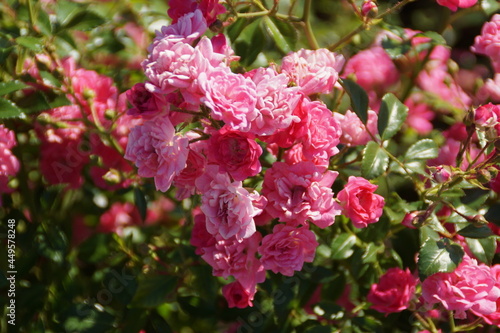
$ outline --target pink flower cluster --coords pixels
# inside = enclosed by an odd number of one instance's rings
[[[9,187],[8,183],[11,177],[15,176],[19,170],[20,166],[19,161],[16,156],[12,153],[11,149],[18,144],[17,143],[14,132],[5,127],[3,124],[0,124],[0,196],[5,193],[10,193],[13,189]],[[0,199],[0,206],[1,204],[1,197]]]
[[[472,47],[472,51],[476,53],[485,55],[489,57],[492,63],[495,72],[500,72],[500,14],[495,14],[490,21],[484,24],[481,31],[481,35],[476,36],[474,44]]]
[[[202,35],[219,11],[212,1],[189,1],[169,10],[174,24],[161,29],[148,49],[149,55],[142,65],[148,81],[134,85],[126,94],[132,106],[127,114],[140,121],[130,132],[125,157],[136,165],[139,176],[154,179],[157,190],[165,192],[175,186],[178,200],[199,194],[201,204],[195,215],[191,243],[202,258],[213,267],[213,275],[227,278],[231,275],[235,280],[222,289],[230,307],[245,307],[252,304],[257,284],[265,280],[266,270],[289,276],[302,269],[304,263],[313,261],[318,243],[310,225],[325,228],[333,224],[337,215],[345,213],[359,229],[379,220],[385,200],[373,192],[378,187],[359,177],[350,178],[346,188],[335,198],[331,188],[339,172],[328,170],[331,157],[338,153],[337,144],[363,145],[371,138],[364,135],[365,127],[354,113],[337,116],[321,101],[315,97],[319,94],[332,92],[344,63],[343,57],[325,49],[292,52],[284,58],[281,66],[263,67],[244,73],[232,73],[230,64],[237,59],[223,34],[210,38]],[[376,113],[370,112],[369,128],[376,135]],[[272,232],[263,235],[256,227],[273,223]],[[263,165],[263,155],[268,155],[269,165]],[[342,117],[348,117],[353,121],[341,121]]]

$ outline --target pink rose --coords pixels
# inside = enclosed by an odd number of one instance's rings
[[[265,209],[273,218],[277,218],[281,221],[294,226],[301,225],[306,225],[311,222],[322,228],[329,226],[334,223],[335,217],[340,213],[335,204],[331,187],[338,173],[330,170],[324,171],[311,162],[301,162],[291,165],[281,162],[276,162],[265,173],[262,193],[268,200],[268,204]]]
[[[198,209],[195,210],[197,211],[193,213],[194,217],[194,222],[191,234],[190,243],[192,246],[196,247],[195,253],[201,256],[205,253],[205,248],[210,248],[215,246],[216,240],[214,236],[207,231],[206,226],[206,218],[204,214]]]
[[[316,249],[319,244],[316,240],[315,235],[312,231],[308,230],[306,226],[302,226],[298,228],[281,224],[277,224],[273,229],[273,233],[265,236],[262,240],[262,244],[258,250],[261,255],[261,262],[266,270],[271,270],[275,273],[280,273],[287,276],[292,276],[294,272],[302,269],[304,262],[313,262]]]
[[[204,96],[201,100],[205,105],[211,109],[212,117],[217,120],[221,120],[228,126],[235,130],[246,132],[250,131],[251,123],[257,116],[256,103],[257,99],[255,83],[250,79],[245,77],[241,74],[232,73],[228,68],[222,67],[209,72],[200,73],[198,80]]]
[[[405,122],[418,133],[421,134],[427,134],[434,128],[431,122],[435,117],[435,112],[426,104],[420,101],[420,96],[411,95],[413,96],[407,99],[404,104],[408,107],[408,116]]]
[[[498,297],[496,301],[496,309],[493,313],[484,315],[480,315],[488,324],[493,325],[500,327],[500,297]],[[491,267],[491,273],[494,278],[496,282],[496,287],[500,289],[500,265],[498,264]],[[478,315],[478,313],[475,314]]]
[[[402,311],[408,308],[410,301],[414,295],[416,286],[418,279],[414,278],[408,268],[405,270],[395,267],[387,270],[380,278],[379,282],[371,286],[370,291],[367,297],[368,302],[372,303],[371,308],[372,308],[382,313],[388,314]]]
[[[340,143],[350,146],[366,145],[372,139],[368,133],[365,125],[354,112],[347,110],[344,115],[336,112],[335,111],[334,116],[338,124],[340,124],[342,134],[340,138]],[[377,114],[373,111],[369,109],[368,114],[368,120],[367,125],[370,132],[374,135],[378,134],[377,124],[378,118]]]
[[[242,286],[240,282],[234,281],[222,287],[222,293],[227,301],[229,308],[245,308],[249,306],[253,306],[252,300],[255,292],[252,294],[250,290],[246,289]]]
[[[478,107],[475,111],[474,114],[474,121],[476,125],[480,128],[485,129],[490,128],[494,128],[497,134],[500,133],[500,105],[495,105],[491,103]]]
[[[168,111],[168,105],[166,101],[162,95],[148,91],[146,83],[139,83],[134,85],[131,89],[126,92],[126,95],[128,100],[132,106],[127,112],[130,115],[135,116],[150,117],[161,112],[165,110]]]
[[[338,74],[341,70],[344,64],[345,60],[343,56],[332,52],[326,49],[310,50],[303,49],[289,54],[282,59],[282,72],[286,74],[290,77],[290,81],[294,82],[301,90],[305,95],[309,95],[319,93],[328,93],[332,91],[334,85],[338,79]]]
[[[422,294],[424,301],[430,304],[441,303],[446,310],[454,311],[456,318],[462,319],[466,318],[466,311],[471,310],[475,315],[482,316],[486,316],[491,315],[498,311],[497,307],[497,303],[500,296],[500,289],[495,277],[490,267],[483,264],[478,264],[477,261],[465,255],[462,261],[456,269],[450,273],[437,273],[430,276],[422,282]]]
[[[350,176],[343,190],[338,193],[337,198],[342,209],[342,213],[350,219],[356,228],[364,228],[369,224],[377,222],[382,214],[385,201],[383,197],[374,193],[378,186],[370,183],[369,181],[361,177]]]
[[[13,131],[12,131],[7,128],[2,124],[0,124],[0,207],[1,205],[1,194],[5,193],[9,193],[13,190],[8,186],[9,178],[16,175],[19,170],[20,166],[19,161],[15,155],[11,151],[12,148],[17,145],[16,139]]]
[[[204,172],[206,163],[206,159],[203,155],[190,148],[186,162],[186,167],[178,174],[174,178],[173,183],[177,190],[176,194],[176,198],[180,200],[187,198],[195,193],[195,182],[197,178],[201,176]]]
[[[218,132],[213,133],[211,137],[208,141],[208,157],[210,162],[218,164],[221,172],[228,172],[234,180],[241,181],[258,174],[261,170],[259,158],[262,153],[262,149],[251,135],[236,131],[229,130],[226,126]]]
[[[209,25],[215,22],[217,16],[226,12],[225,7],[219,3],[219,0],[169,0],[168,2],[169,8],[167,12],[170,17],[172,18],[172,22],[175,23],[183,16],[198,9],[202,12],[203,16]]]
[[[156,188],[163,192],[167,191],[170,187],[174,177],[182,172],[186,165],[187,156],[189,151],[188,146],[189,142],[188,138],[182,137],[175,134],[175,129],[167,117],[158,117],[147,121],[143,124],[132,128],[125,154],[125,158],[135,163],[138,168],[138,174],[142,177],[154,177]]]
[[[129,202],[122,203],[116,202],[105,212],[101,215],[99,224],[98,231],[105,233],[115,233],[119,235],[119,236],[123,236],[124,228],[131,226],[141,224],[141,218],[138,210],[136,206]]]
[[[160,31],[156,31],[156,36],[152,44],[149,48],[149,52],[160,40],[169,40],[172,44],[179,43],[186,43],[190,44],[203,35],[207,29],[207,24],[200,10],[196,10],[186,14],[179,18],[179,20],[172,24],[167,26],[162,26]]]
[[[459,8],[466,8],[471,7],[476,4],[478,0],[436,0],[439,5],[448,7],[450,10],[455,11]]]
[[[241,181],[232,181],[227,173],[220,173],[217,165],[208,165],[205,170],[205,174],[199,177],[196,181],[196,186],[202,194],[202,202],[201,209],[206,216],[207,228],[208,232],[214,235],[219,235],[225,239],[235,237],[239,240],[249,237],[255,233],[256,229],[253,217],[259,214],[263,211],[252,203],[260,200],[260,196],[256,192],[250,193],[243,187]]]

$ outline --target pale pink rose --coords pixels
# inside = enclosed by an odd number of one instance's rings
[[[336,112],[334,114],[335,118],[340,125],[342,134],[340,138],[340,143],[349,146],[365,145],[372,140],[371,136],[368,133],[365,125],[354,112],[347,110],[344,115]],[[368,120],[367,125],[369,130],[374,136],[378,134],[377,124],[378,117],[374,110],[368,110]]]
[[[266,270],[271,270],[275,273],[280,273],[287,276],[292,276],[294,272],[302,269],[304,262],[313,262],[316,249],[319,244],[316,240],[315,234],[304,226],[298,228],[281,224],[277,224],[273,229],[273,233],[265,236],[262,240],[262,244],[258,250],[261,255],[260,260]]]
[[[311,159],[315,158],[327,161],[334,155],[338,153],[337,145],[340,143],[340,137],[342,133],[341,126],[338,121],[334,118],[332,111],[330,111],[322,101],[310,101],[304,97],[303,102],[302,102],[307,111],[308,116],[306,136],[301,140],[303,147],[303,153],[306,158]]]
[[[249,193],[242,185],[242,181],[232,181],[227,173],[220,173],[217,165],[208,165],[205,170],[205,174],[196,179],[196,186],[202,194],[202,202],[201,209],[206,216],[207,220],[207,228],[208,232],[214,235],[219,235],[225,239],[235,237],[240,240],[249,237],[255,233],[256,229],[253,217],[260,214],[262,210],[253,205],[253,201],[260,201],[260,196],[255,192]]]
[[[8,186],[9,178],[16,175],[19,170],[20,166],[19,160],[17,158],[12,152],[11,149],[17,144],[14,132],[5,127],[3,124],[0,124],[0,207],[1,205],[1,194],[6,193],[12,192],[12,189]]]
[[[98,231],[105,233],[115,233],[122,237],[125,228],[135,225],[139,225],[141,222],[141,218],[138,210],[136,206],[129,202],[116,202],[105,212],[101,215],[99,224]]]
[[[500,289],[490,267],[483,264],[478,264],[477,261],[465,255],[462,261],[454,271],[450,273],[437,273],[430,276],[423,281],[422,286],[422,294],[424,301],[430,304],[440,303],[446,309],[450,311],[454,311],[455,318],[462,319],[466,318],[466,311],[470,311],[479,316],[487,316],[493,314],[497,311],[497,302],[500,296]]]
[[[424,135],[429,133],[433,128],[431,121],[435,118],[435,114],[428,105],[424,103],[419,101],[420,97],[413,95],[409,98],[404,103],[408,108],[408,115],[405,122],[418,133]]]
[[[245,77],[241,74],[232,73],[228,68],[221,67],[209,72],[200,73],[199,79],[200,88],[204,95],[201,100],[205,105],[211,109],[212,117],[217,120],[221,120],[228,126],[235,130],[246,132],[250,131],[251,122],[254,121],[258,114],[256,107],[257,100],[255,83],[250,79]]]
[[[288,77],[284,74],[277,74],[272,68],[259,68],[245,74],[246,77],[250,77],[256,86],[255,92],[257,98],[256,102],[257,116],[252,120],[250,131],[257,135],[271,135],[282,129],[289,127],[291,123],[301,121],[298,117],[293,115],[293,110],[295,109],[302,97],[297,87],[288,87]]]
[[[391,313],[400,312],[408,308],[409,304],[415,293],[415,288],[418,281],[411,273],[408,268],[405,270],[395,267],[387,270],[380,278],[379,282],[372,285],[367,296],[367,301],[372,303],[371,307],[379,312],[387,314]]]
[[[157,44],[153,47],[148,57],[143,63],[144,73],[151,83],[152,87],[156,87],[158,93],[168,94],[179,91],[186,102],[195,105],[200,104],[200,99],[203,95],[199,88],[198,78],[202,74],[210,71],[219,66],[225,66],[222,62],[224,56],[213,52],[211,41],[206,37],[202,37],[199,43],[194,47],[186,43],[181,42],[172,45],[169,41],[165,39],[159,40]]]
[[[343,74],[343,78],[351,74],[354,74],[356,78],[356,82],[367,91],[373,91],[380,95],[387,91],[388,88],[396,83],[399,79],[399,74],[396,67],[389,56],[381,46],[375,46],[369,49],[363,50],[356,54],[347,61]]]
[[[474,45],[471,48],[473,52],[480,54],[487,55],[491,60],[496,73],[500,72],[500,14],[496,14],[492,16],[490,21],[485,23],[482,28],[481,35],[475,37]]]
[[[224,126],[220,131],[213,133],[208,141],[208,156],[209,162],[218,164],[220,168],[220,172],[228,172],[234,180],[241,181],[258,174],[262,170],[259,158],[262,153],[262,149],[253,136],[253,135],[231,130]]]
[[[253,300],[255,291],[253,294],[250,290],[243,287],[240,282],[234,281],[222,287],[222,293],[227,301],[229,308],[245,308],[249,306],[253,306],[252,300]]]
[[[357,228],[363,228],[368,226],[368,224],[377,222],[382,214],[385,201],[383,197],[374,193],[378,186],[371,183],[367,180],[361,177],[350,176],[343,190],[338,193],[337,198],[342,209],[342,214],[350,218],[353,224]]]
[[[213,275],[227,278],[232,275],[238,280],[245,289],[255,291],[256,285],[265,280],[265,271],[261,263],[256,257],[257,250],[262,237],[257,231],[250,237],[242,240],[238,240],[234,237],[228,239],[224,239],[219,236],[215,237],[215,245],[202,248],[203,253],[202,258],[213,267]]]
[[[288,75],[291,81],[297,85],[305,95],[309,95],[319,93],[328,93],[332,91],[334,85],[338,79],[338,74],[341,70],[344,64],[345,60],[343,56],[332,52],[326,49],[309,50],[302,49],[298,51],[291,53],[284,57],[282,61],[282,72]]]
[[[160,40],[167,41],[172,44],[179,43],[184,43],[191,44],[203,35],[207,29],[207,24],[200,10],[196,10],[179,18],[177,22],[167,26],[162,26],[160,31],[156,31],[156,36],[151,46],[149,46],[148,51],[151,51]]]
[[[274,218],[278,218],[281,222],[285,222],[290,225],[296,226],[301,224],[306,225],[311,222],[322,228],[324,228],[334,223],[335,217],[340,213],[335,204],[331,187],[338,173],[330,170],[324,171],[311,162],[300,162],[291,166],[282,162],[276,162],[265,173],[262,193],[269,200],[265,210]]]
[[[169,0],[168,2],[169,8],[167,12],[170,17],[172,18],[172,22],[175,23],[183,16],[198,9],[202,12],[203,16],[209,25],[210,25],[216,21],[218,15],[225,13],[226,11],[225,7],[219,3],[219,0]]]
[[[479,90],[476,97],[480,100],[480,102],[486,101],[490,101],[494,103],[500,103],[500,73],[496,73],[492,79],[487,79],[484,84]]]
[[[189,139],[185,137],[181,137],[175,134],[175,129],[167,117],[158,117],[147,121],[143,124],[132,128],[125,154],[125,158],[135,163],[138,169],[139,176],[144,177],[154,177],[156,188],[161,191],[165,192],[170,188],[173,178],[185,169],[188,152]]]
[[[480,315],[477,313],[475,314],[481,316],[488,324],[493,325],[500,327],[500,297],[498,297],[496,301],[496,311],[490,314],[484,315]],[[498,264],[491,267],[491,273],[496,282],[496,287],[500,289],[500,265]]]

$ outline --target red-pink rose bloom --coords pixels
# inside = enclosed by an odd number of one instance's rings
[[[496,14],[492,16],[490,21],[484,24],[481,31],[481,35],[476,36],[474,44],[471,48],[473,52],[480,54],[487,55],[491,60],[496,73],[500,72],[500,14]]]
[[[495,105],[491,103],[478,107],[475,111],[474,114],[474,121],[476,125],[480,128],[484,129],[491,128],[495,128],[496,133],[500,133],[500,105]]]
[[[253,135],[231,130],[224,126],[220,131],[213,133],[211,137],[208,141],[208,156],[209,162],[218,164],[220,168],[220,172],[228,172],[234,180],[241,181],[258,174],[261,170],[259,158],[262,153],[262,149],[253,137]]]
[[[225,7],[219,3],[219,0],[169,0],[168,4],[169,8],[167,12],[170,17],[172,18],[172,22],[175,23],[183,16],[198,9],[201,11],[209,26],[216,21],[217,16],[226,12]]]
[[[205,157],[201,154],[190,147],[186,163],[186,167],[174,178],[173,183],[177,190],[176,195],[176,199],[181,200],[187,198],[194,194],[196,189],[195,184],[196,179],[201,176],[204,172],[206,161]]]
[[[257,116],[251,121],[250,132],[259,135],[271,135],[282,129],[287,128],[293,122],[297,122],[301,119],[293,115],[293,111],[301,99],[302,95],[297,87],[288,87],[288,77],[284,74],[277,74],[275,70],[271,68],[258,68],[245,74],[246,77],[250,77],[255,84],[256,102]]]
[[[157,117],[145,122],[142,125],[136,126],[131,130],[125,154],[125,158],[135,163],[138,169],[139,176],[144,177],[154,177],[156,188],[161,191],[165,192],[170,188],[173,178],[181,172],[185,167],[189,150],[188,146],[189,142],[188,138],[176,135],[175,129],[167,117]]]
[[[466,8],[471,7],[476,4],[478,0],[436,0],[439,5],[444,6],[449,8],[450,10],[455,11],[459,8]]]
[[[204,95],[201,100],[205,105],[211,109],[212,117],[217,120],[221,120],[228,126],[235,130],[246,132],[250,131],[251,122],[255,120],[258,114],[256,108],[257,97],[255,84],[250,78],[246,78],[243,74],[232,73],[227,67],[221,67],[208,72],[204,72],[200,73],[198,80],[200,88]]]
[[[138,210],[136,206],[129,202],[122,203],[120,202],[116,202],[105,212],[101,215],[100,220],[100,224],[98,228],[98,231],[106,233],[115,233],[122,237],[125,228],[130,226],[137,225],[141,223],[141,218]]]
[[[367,296],[367,301],[373,304],[370,307],[382,313],[388,314],[402,311],[408,308],[410,301],[414,295],[416,285],[418,281],[411,273],[408,268],[405,270],[395,267],[387,270],[380,278],[379,282],[372,285]]]
[[[342,114],[335,112],[334,116],[336,120],[340,125],[342,134],[340,138],[340,143],[349,146],[354,146],[365,145],[372,140],[366,129],[365,125],[354,112],[347,110],[345,114]],[[368,119],[367,126],[370,132],[374,135],[378,134],[377,123],[378,117],[375,111],[369,110],[368,113]]]
[[[240,240],[249,237],[255,233],[256,229],[253,218],[262,212],[253,202],[263,200],[256,192],[249,193],[242,185],[242,181],[232,181],[227,173],[220,173],[217,165],[208,165],[205,170],[205,174],[199,177],[196,181],[196,186],[202,194],[202,202],[201,209],[206,216],[207,228],[208,232],[214,235],[219,235],[225,239],[235,237]]]
[[[268,204],[265,209],[273,218],[277,218],[281,221],[294,226],[301,225],[306,225],[311,222],[322,228],[324,228],[333,224],[336,216],[340,213],[335,204],[331,187],[338,174],[338,172],[318,168],[313,162],[301,162],[291,165],[281,162],[276,162],[265,173],[262,193],[268,200]]]
[[[194,219],[193,217],[194,222],[191,234],[190,243],[192,246],[196,247],[195,253],[201,256],[205,253],[205,248],[210,248],[215,246],[216,240],[214,236],[207,231],[206,224],[206,218],[204,214],[198,209],[194,213],[193,211]]]
[[[288,75],[291,81],[297,85],[305,95],[309,95],[319,93],[328,93],[332,91],[334,85],[338,79],[338,74],[341,70],[344,64],[345,60],[343,56],[332,52],[326,49],[309,50],[304,49],[289,54],[282,59],[282,72]]]
[[[144,83],[136,83],[131,89],[126,92],[126,95],[128,100],[132,106],[127,112],[128,115],[135,116],[139,116],[149,118],[163,111],[168,112],[169,108],[169,104],[167,103],[165,98],[162,94],[154,93],[147,89],[148,85]]]
[[[500,289],[495,276],[489,266],[482,264],[478,264],[477,261],[465,255],[462,261],[454,271],[450,273],[437,273],[430,276],[422,282],[422,294],[424,301],[430,304],[441,303],[446,310],[454,311],[455,318],[462,319],[466,318],[466,311],[470,311],[478,316],[486,316],[491,315],[498,311],[497,307],[497,303],[500,296]]]
[[[356,82],[367,91],[374,91],[379,95],[388,90],[386,89],[397,82],[399,78],[399,74],[396,67],[389,56],[381,46],[376,46],[369,49],[363,50],[352,57],[347,61],[343,74],[344,78],[351,74],[354,74],[356,78]]]
[[[313,262],[316,249],[319,244],[316,240],[315,234],[306,227],[308,226],[302,226],[297,228],[283,224],[278,224],[273,229],[273,233],[265,236],[262,240],[262,244],[258,250],[261,255],[260,260],[266,270],[271,270],[275,273],[280,273],[287,276],[292,276],[294,272],[302,269],[304,262]]]
[[[14,132],[5,127],[3,124],[0,124],[0,196],[4,193],[9,193],[13,190],[8,186],[9,178],[16,175],[19,170],[20,166],[19,161],[16,156],[12,153],[11,149],[18,144],[17,143],[15,137]],[[0,198],[0,207],[1,205],[1,196]]]
[[[253,306],[252,301],[254,297],[254,292],[252,295],[251,291],[243,287],[240,282],[234,281],[222,287],[222,293],[227,301],[229,308],[245,308],[249,306]]]
[[[337,195],[337,199],[344,215],[351,219],[353,225],[357,228],[364,228],[369,224],[377,222],[382,214],[385,201],[383,197],[374,193],[378,186],[371,183],[367,180],[361,177],[350,176],[346,185]]]

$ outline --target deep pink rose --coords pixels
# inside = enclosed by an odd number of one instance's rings
[[[119,235],[119,236],[123,236],[124,230],[127,227],[140,224],[141,222],[141,218],[138,210],[136,206],[129,202],[116,202],[105,212],[101,215],[99,224],[98,231],[106,233],[115,233]]]
[[[338,79],[338,74],[341,70],[344,64],[345,60],[343,56],[332,52],[326,49],[309,50],[304,49],[289,54],[282,59],[282,72],[287,74],[290,78],[290,81],[294,82],[301,90],[305,95],[309,95],[319,93],[328,93],[332,91],[334,85]]]
[[[495,277],[490,267],[483,264],[478,264],[477,261],[465,255],[462,261],[456,269],[450,273],[437,273],[428,277],[422,284],[422,294],[424,301],[430,304],[441,303],[446,310],[454,311],[455,318],[462,319],[466,318],[466,311],[470,310],[475,314],[479,316],[486,316],[494,314],[497,310],[497,303],[500,296],[500,289]]]
[[[478,127],[483,129],[494,128],[496,132],[496,134],[500,133],[500,105],[496,105],[491,103],[488,103],[477,108],[474,113],[474,122]]]
[[[262,244],[258,250],[261,255],[261,262],[266,270],[271,270],[275,273],[280,273],[287,276],[292,276],[294,272],[302,269],[304,262],[313,262],[316,249],[319,244],[316,240],[315,234],[304,226],[298,228],[281,224],[277,224],[273,229],[273,233],[265,236],[262,240]]]
[[[372,308],[382,313],[388,314],[402,311],[408,308],[410,301],[414,295],[416,285],[418,281],[411,273],[408,268],[405,270],[395,267],[387,270],[380,278],[379,282],[371,286],[370,291],[367,297],[368,302],[372,303],[371,308]]]
[[[215,22],[217,16],[226,12],[225,7],[219,3],[219,0],[169,0],[168,2],[169,8],[167,12],[170,17],[172,18],[172,22],[175,23],[183,16],[198,9],[202,12],[203,16],[209,25]]]
[[[207,231],[206,226],[206,218],[204,214],[197,208],[197,212],[193,213],[195,218],[193,218],[194,222],[193,228],[191,233],[190,244],[196,248],[195,253],[202,256],[205,252],[205,248],[215,247],[216,241],[215,237]]]
[[[335,204],[331,187],[338,173],[330,170],[325,171],[319,168],[312,162],[301,162],[291,165],[281,162],[276,162],[265,173],[262,193],[268,200],[267,211],[273,218],[277,218],[281,221],[294,226],[301,225],[306,225],[311,222],[322,228],[324,228],[334,223],[335,217],[340,213]]]
[[[340,203],[344,215],[351,219],[353,225],[357,228],[364,228],[369,224],[377,222],[382,214],[385,201],[383,197],[374,193],[378,186],[370,183],[369,181],[361,177],[350,176],[346,185],[337,195],[337,199]]]
[[[190,148],[186,162],[186,166],[179,174],[174,177],[173,183],[177,190],[176,194],[176,198],[180,200],[187,198],[195,193],[195,182],[197,178],[201,176],[204,172],[206,161],[205,157],[203,155]]]
[[[9,193],[13,190],[8,186],[9,178],[16,175],[19,170],[20,166],[19,161],[16,156],[12,153],[11,149],[17,145],[16,139],[13,131],[12,131],[7,128],[2,124],[0,124],[0,207],[1,205],[1,194],[5,193]]]
[[[450,10],[455,11],[459,8],[466,8],[471,7],[476,4],[478,0],[436,0],[439,5],[448,7]]]
[[[131,89],[126,92],[127,100],[132,104],[132,108],[127,111],[129,115],[136,116],[149,117],[161,112],[162,111],[168,111],[168,104],[163,96],[159,94],[149,91],[146,87],[148,86],[144,83],[139,83],[134,85]]]
[[[434,128],[431,122],[435,117],[436,113],[431,109],[429,105],[420,101],[420,96],[413,94],[412,97],[407,99],[404,104],[408,107],[408,116],[405,122],[418,133],[421,134],[427,134]]]
[[[249,306],[253,306],[252,300],[253,300],[254,294],[252,294],[250,290],[246,289],[242,286],[240,282],[234,281],[222,287],[222,293],[226,300],[229,308],[245,308]]]
[[[252,135],[230,130],[226,126],[219,131],[214,133],[208,141],[208,157],[210,162],[218,164],[221,172],[228,172],[234,180],[241,181],[258,174],[261,170],[259,158],[262,153],[262,148],[255,140]]]

